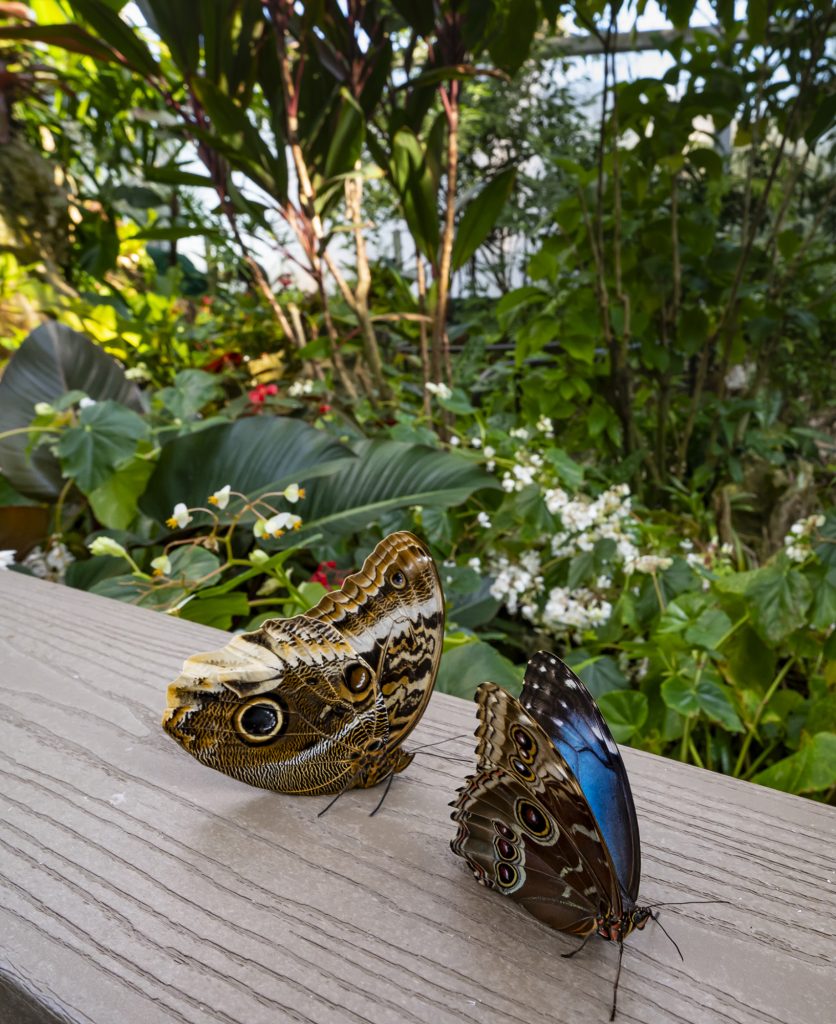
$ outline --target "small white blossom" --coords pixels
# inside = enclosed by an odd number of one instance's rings
[[[468,567],[474,571],[480,573],[482,569],[481,559],[477,555],[469,559],[467,563]]]
[[[263,532],[276,538],[281,537],[288,529],[298,529],[301,525],[301,517],[287,512],[280,512],[263,522]]]
[[[785,552],[787,556],[791,561],[799,563],[804,561],[810,553],[810,549],[802,544],[788,544],[785,549]]]
[[[34,410],[37,416],[46,416],[53,415],[56,411],[50,403],[41,401],[34,404]]]
[[[643,555],[632,560],[625,568],[628,573],[635,571],[648,574],[652,574],[660,570],[667,570],[672,564],[672,559],[668,557],[664,557],[653,555]]]
[[[487,459],[491,459],[495,457],[496,453],[494,447],[487,445],[484,449],[484,454]]]
[[[287,486],[281,495],[292,504],[297,503],[300,499],[304,499],[305,495],[305,490],[298,485],[298,483],[293,483]]]
[[[100,536],[89,542],[87,546],[93,556],[102,555],[116,557],[129,558],[128,553],[124,546],[111,537],[105,536]]]
[[[536,428],[539,432],[550,438],[554,436],[554,430],[552,422],[550,418],[544,415],[537,420]]]
[[[4,570],[8,569],[15,564],[16,551],[12,549],[8,549],[4,550],[0,550],[0,570]]]
[[[482,447],[482,439],[477,436],[470,439],[470,444],[473,448],[478,449]]]
[[[452,435],[449,440],[449,444],[453,447],[457,447],[461,444],[459,436]]]
[[[221,510],[225,510],[230,500],[231,485],[228,484],[216,491],[210,496],[208,500],[210,504],[214,504]]]
[[[267,552],[259,548],[257,548],[249,553],[249,560],[255,567],[262,565],[269,560],[270,556]]]
[[[127,380],[140,382],[150,380],[151,376],[146,365],[141,363],[136,366],[129,368],[124,371],[124,375]]]
[[[484,529],[490,529],[492,525],[489,515],[484,511],[480,511],[477,516],[477,520],[480,526]]]
[[[175,505],[171,516],[166,520],[166,524],[172,529],[177,528],[183,529],[192,521],[193,517],[191,516],[185,503],[181,502]]]
[[[292,383],[288,389],[288,396],[293,397],[300,397],[304,395],[310,395],[313,391],[314,385],[312,380],[307,379],[305,380],[297,380]]]
[[[522,440],[528,440],[530,436],[528,430],[523,427],[512,428],[509,432],[510,437]]]
[[[515,480],[507,471],[503,476],[501,483],[502,490],[508,493],[513,492],[516,488]]]
[[[78,406],[82,410],[93,406],[97,404],[95,400],[87,396],[83,396],[78,402]]]
[[[171,560],[165,555],[161,555],[151,560],[151,567],[155,576],[170,576],[172,569]]]
[[[427,382],[425,385],[425,389],[429,394],[434,395],[444,400],[449,400],[452,396],[452,391],[448,385],[442,382],[435,383],[433,382]]]

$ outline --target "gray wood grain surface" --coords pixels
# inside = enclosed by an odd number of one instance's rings
[[[315,815],[325,801],[257,791],[197,764],[158,727],[166,688],[187,655],[225,642],[218,631],[8,572],[0,572],[0,1020],[5,1024],[68,1021],[90,1024],[344,1022],[606,1022],[618,950],[596,939],[574,960],[560,958],[575,942],[544,927],[508,901],[479,887],[447,844],[454,832],[447,805],[469,764],[426,752],[396,781],[380,814],[369,819],[377,791],[350,792],[321,820]],[[662,918],[684,952],[684,964],[660,930],[651,924],[627,941],[619,1000],[620,1022],[758,1021],[820,1024],[836,1015],[836,810],[629,750],[625,751],[643,837],[643,902],[725,898],[730,905],[670,907]],[[436,694],[413,743],[465,734],[443,749],[472,759],[473,704]]]

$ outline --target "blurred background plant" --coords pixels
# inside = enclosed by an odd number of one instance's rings
[[[428,539],[441,566],[450,619],[438,686],[466,697],[486,678],[517,689],[527,656],[543,646],[561,653],[590,685],[620,741],[822,800],[836,797],[836,519],[833,514],[834,141],[833,12],[831,4],[662,4],[660,34],[633,32],[647,5],[518,0],[310,4],[169,0],[42,0],[0,4],[0,344],[0,565],[228,629],[305,610],[392,529],[411,528]],[[657,55],[626,60],[622,51],[645,47]]]

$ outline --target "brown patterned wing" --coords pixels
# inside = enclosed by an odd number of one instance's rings
[[[595,928],[595,917],[602,912],[621,914],[621,896],[612,862],[594,817],[575,778],[545,732],[510,694],[494,684],[486,683],[478,688],[477,774],[468,779],[454,803],[453,819],[460,825],[452,850],[465,859],[480,882],[515,899],[536,917],[555,928],[585,935]]]
[[[169,686],[162,727],[200,762],[249,784],[286,793],[315,795],[340,792],[355,785],[369,765],[377,763],[388,737],[388,716],[375,671],[333,626],[301,616],[284,620],[270,620],[258,630],[237,636],[219,651],[191,656],[184,664],[181,675]]]
[[[387,757],[381,761],[380,770],[366,784],[373,784],[390,771],[401,771],[413,758],[400,750],[401,744],[420,719],[431,695],[441,655],[444,627],[444,605],[441,584],[433,559],[425,545],[409,532],[398,532],[385,537],[367,558],[359,572],[347,577],[340,590],[325,595],[307,616],[335,627],[377,674],[389,720]]]

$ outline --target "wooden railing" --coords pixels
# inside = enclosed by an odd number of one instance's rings
[[[479,887],[447,845],[454,832],[447,804],[470,765],[441,755],[473,756],[474,705],[437,693],[414,737],[414,744],[466,734],[437,751],[424,753],[395,783],[379,815],[369,818],[379,792],[351,791],[318,820],[323,801],[262,792],[202,767],[175,745],[158,726],[166,688],[187,655],[225,642],[219,631],[11,573],[0,571],[0,1023],[71,1022],[86,1024],[349,1022],[477,1022],[525,1024],[606,1022],[618,950],[595,939],[576,959],[560,959],[576,942],[549,930],[506,900]],[[643,902],[725,899],[729,904],[670,907],[662,920],[683,950],[684,962],[654,924],[628,939],[619,993],[619,1021],[818,1023],[836,1019],[836,809],[626,750],[643,837]]]

